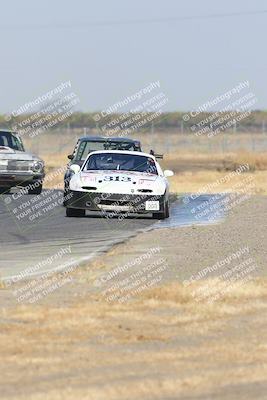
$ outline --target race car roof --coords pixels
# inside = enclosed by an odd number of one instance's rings
[[[19,136],[20,135],[16,132],[12,131],[9,129],[0,129],[0,136],[2,132],[3,133],[4,133],[6,134],[15,136]]]
[[[156,161],[156,158],[152,155],[148,153],[136,151],[120,150],[97,150],[99,151],[94,151],[90,153],[87,157],[87,159],[94,154],[102,154],[106,153],[119,154],[126,154],[136,156],[145,156],[151,158],[155,161]]]
[[[121,143],[119,142],[126,143],[140,143],[140,141],[135,139],[118,137],[112,137],[94,136],[85,136],[79,138],[79,141],[93,141],[91,142],[98,141],[116,142]]]
[[[18,135],[18,133],[11,130],[5,129],[0,129],[0,134],[3,133],[5,133],[13,135]]]

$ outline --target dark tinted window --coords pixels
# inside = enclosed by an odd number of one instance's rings
[[[87,158],[88,154],[94,151],[101,150],[105,150],[104,146],[105,144],[105,142],[93,142],[82,141],[79,146],[75,157],[75,160],[84,160]]]
[[[0,146],[3,146],[11,148],[15,150],[24,151],[23,145],[21,139],[14,135],[9,132],[0,132]]]
[[[82,141],[79,145],[74,159],[77,160],[85,160],[90,153],[94,151],[107,150],[121,150],[136,151],[140,151],[140,146],[131,142],[126,142],[128,141],[123,142],[101,141]]]

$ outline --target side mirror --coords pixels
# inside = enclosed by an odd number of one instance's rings
[[[74,164],[70,166],[70,170],[76,174],[80,172],[80,166],[76,164]]]
[[[164,176],[167,177],[169,177],[174,176],[174,172],[170,170],[165,170],[164,172]]]
[[[72,155],[68,155],[67,158],[71,160],[75,157],[71,154]]]

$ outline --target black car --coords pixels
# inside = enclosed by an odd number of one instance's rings
[[[66,172],[64,178],[64,193],[66,193],[68,189],[69,181],[73,173],[69,168],[72,164],[76,164],[81,167],[89,154],[94,151],[103,150],[119,150],[138,151],[142,151],[140,141],[128,138],[115,138],[96,136],[86,136],[78,139],[77,143],[71,155],[67,155],[71,162],[68,163]]]

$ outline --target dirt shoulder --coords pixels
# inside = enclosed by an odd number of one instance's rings
[[[72,282],[46,298],[43,304],[27,305],[6,309],[3,304],[1,311],[0,353],[1,361],[0,390],[2,399],[92,399],[198,399],[265,399],[267,388],[266,374],[267,370],[266,342],[267,322],[267,302],[266,260],[267,224],[263,222],[267,214],[267,198],[255,196],[234,209],[223,223],[216,225],[162,229],[145,232],[118,246],[86,267],[74,271]],[[239,273],[239,280],[232,279]]]

